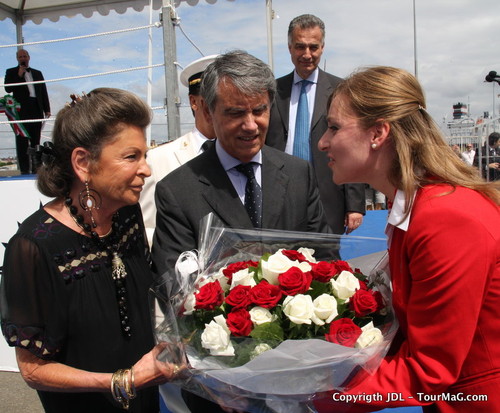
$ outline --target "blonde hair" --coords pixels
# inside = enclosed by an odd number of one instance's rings
[[[363,128],[368,128],[383,120],[390,124],[390,137],[395,148],[396,156],[388,178],[393,185],[404,192],[407,200],[411,199],[416,189],[430,183],[438,183],[448,184],[453,187],[462,186],[478,191],[500,205],[500,186],[498,182],[488,183],[481,178],[477,170],[459,159],[447,143],[439,128],[426,110],[424,93],[417,79],[407,71],[393,67],[377,66],[362,69],[353,73],[338,86],[333,95],[347,98],[341,100],[356,117]],[[407,213],[411,206],[411,201],[404,207]]]

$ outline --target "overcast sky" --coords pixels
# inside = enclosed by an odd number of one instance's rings
[[[416,32],[418,75],[426,93],[428,110],[440,125],[452,118],[452,104],[459,102],[470,104],[471,115],[480,116],[486,111],[492,113],[494,100],[498,116],[500,86],[484,82],[485,75],[492,70],[500,72],[500,0],[416,0]],[[320,67],[342,78],[361,65],[389,65],[404,68],[413,73],[415,65],[414,50],[413,0],[272,0],[276,16],[273,22],[274,71],[277,78],[293,70],[286,43],[289,20],[301,13],[310,13],[322,18],[326,25],[326,45]],[[202,0],[194,7],[184,3],[177,8],[181,28],[205,56],[237,48],[245,50],[268,62],[268,45],[265,0],[219,0],[211,5]],[[65,42],[26,46],[31,56],[32,67],[42,70],[46,79],[56,79],[148,65],[148,30],[142,30],[117,35]],[[64,38],[146,25],[150,22],[147,7],[143,12],[129,11],[122,15],[112,12],[107,16],[62,18],[56,22],[46,20],[38,26],[28,21],[23,28],[25,42]],[[112,86],[131,90],[146,99],[147,71],[143,70],[116,75],[49,83],[48,88],[54,114],[61,108],[70,93],[85,91],[101,86]],[[202,56],[178,28],[176,32],[177,42],[177,61],[183,66]],[[165,95],[164,68],[154,68],[153,73],[153,106],[161,106]],[[7,19],[0,22],[0,46],[16,43],[14,24]],[[153,64],[163,64],[162,28],[153,28]],[[1,47],[0,52],[1,71],[16,65],[14,47]],[[189,129],[192,118],[190,111],[186,107],[180,111],[183,132]],[[156,127],[153,132],[153,139],[166,140],[166,129]],[[187,106],[187,91],[180,85],[182,103]],[[157,122],[165,122],[164,112],[157,111]],[[159,11],[153,11],[153,22],[159,21]]]

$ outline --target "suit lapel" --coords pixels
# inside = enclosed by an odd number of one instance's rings
[[[289,126],[289,111],[291,95],[293,80],[293,72],[288,75],[280,80],[277,84],[277,93],[280,98],[275,100],[276,106],[278,110],[285,129],[288,134]]]
[[[333,93],[333,88],[332,86],[326,77],[325,73],[321,70],[319,70],[317,86],[316,87],[316,91],[314,109],[313,115],[311,123],[311,131],[312,131],[322,116],[326,114],[326,108],[329,96]]]
[[[283,164],[279,159],[275,158],[265,145],[262,149],[262,154],[263,158],[261,175],[262,179],[263,205],[263,217],[262,222],[263,228],[276,228],[284,207],[285,197],[288,186],[289,179],[287,175],[282,172]]]
[[[202,187],[201,191],[203,196],[214,212],[228,227],[235,228],[252,228],[252,224],[245,208],[240,200],[236,191],[226,172],[218,159],[214,145],[213,147],[199,157],[206,157],[207,161],[203,161],[204,169],[198,173],[199,181]]]
[[[42,91],[43,87],[42,84],[36,84],[32,85],[34,86],[36,97],[37,103],[42,114],[44,112],[43,107],[43,96],[42,98],[43,93]],[[31,73],[32,75],[33,81],[38,81],[42,80],[42,76],[40,72],[35,69],[31,69]]]

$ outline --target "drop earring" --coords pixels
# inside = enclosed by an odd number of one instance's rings
[[[97,228],[92,212],[93,209],[98,210],[101,205],[102,199],[99,193],[95,190],[90,188],[87,180],[85,180],[85,187],[79,194],[79,204],[83,210],[89,213],[93,228]]]

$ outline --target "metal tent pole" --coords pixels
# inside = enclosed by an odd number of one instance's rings
[[[273,47],[272,21],[274,17],[274,12],[272,8],[272,0],[266,0],[266,11],[267,31],[268,63],[271,69],[274,70]]]
[[[150,66],[147,73],[147,103],[150,107],[152,103],[152,67],[151,69],[152,63],[152,44],[153,46],[152,37],[152,27],[150,27],[148,31],[148,66]],[[150,124],[146,131],[146,135],[147,145],[150,146],[151,142],[151,133],[152,125]],[[153,19],[153,0],[150,0],[149,17],[149,23],[151,26]]]
[[[163,0],[161,12],[161,16],[163,31],[164,59],[165,67],[166,100],[168,140],[177,139],[180,135],[180,113],[179,109],[180,103],[177,68],[175,25],[178,20],[174,6],[170,0]]]

